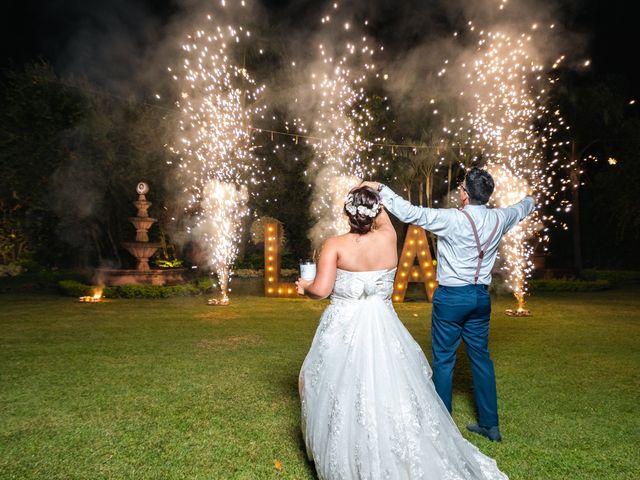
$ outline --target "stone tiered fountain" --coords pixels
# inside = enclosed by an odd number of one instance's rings
[[[137,186],[138,200],[132,203],[137,207],[137,216],[129,217],[129,221],[133,224],[136,230],[136,238],[134,242],[126,242],[122,245],[137,259],[136,269],[109,269],[101,268],[97,270],[94,282],[110,285],[145,284],[161,285],[183,283],[185,269],[150,269],[149,258],[160,248],[160,244],[149,242],[148,231],[157,219],[149,217],[147,210],[152,204],[145,199],[150,187],[145,183],[141,181]]]
[[[139,195],[137,201],[133,202],[138,209],[136,217],[129,217],[129,221],[133,224],[136,230],[136,241],[123,243],[123,246],[136,258],[137,262],[136,270],[141,271],[150,271],[148,260],[160,247],[160,243],[149,243],[148,230],[158,220],[149,216],[147,210],[151,206],[151,202],[147,201],[145,196],[149,189],[148,185],[141,181],[136,188]]]

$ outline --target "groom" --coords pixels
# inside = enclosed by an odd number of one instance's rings
[[[494,180],[487,171],[472,167],[466,174],[459,191],[462,209],[441,209],[425,208],[412,205],[383,184],[376,182],[365,182],[361,184],[379,192],[386,209],[403,222],[417,225],[438,236],[437,269],[438,287],[433,296],[432,323],[433,380],[437,392],[450,414],[452,409],[452,383],[457,351],[461,338],[464,342],[472,368],[475,401],[479,416],[477,424],[468,425],[467,429],[495,441],[501,441],[498,418],[495,374],[488,347],[489,324],[491,309],[491,301],[488,291],[500,238],[535,209],[535,200],[531,197],[526,197],[515,205],[505,208],[487,208],[486,204],[494,190]]]

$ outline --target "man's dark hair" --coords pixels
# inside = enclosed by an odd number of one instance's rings
[[[485,170],[474,167],[467,171],[465,178],[465,188],[470,200],[470,204],[478,204],[482,205],[487,203],[494,190],[494,181],[491,175]]]

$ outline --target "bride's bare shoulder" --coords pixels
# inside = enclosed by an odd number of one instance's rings
[[[328,238],[325,242],[323,249],[326,248],[333,249],[337,251],[343,252],[350,249],[354,243],[354,235],[350,233],[344,233],[346,234],[339,235],[332,237]]]
[[[353,238],[353,234],[349,233],[344,233],[346,234],[337,235],[333,237],[331,237],[326,241],[332,241],[334,244],[338,244],[347,242],[352,236]]]
[[[332,249],[336,249],[340,247],[341,245],[345,243],[345,238],[344,240],[345,235],[337,235],[339,236],[335,236],[327,238],[322,245],[322,250]]]

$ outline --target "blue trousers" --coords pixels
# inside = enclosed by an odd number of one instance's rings
[[[472,370],[475,403],[478,411],[478,422],[480,426],[490,427],[498,425],[496,382],[493,363],[490,357],[488,346],[489,326],[491,307],[491,301],[487,285],[470,285],[456,287],[439,286],[433,295],[432,324],[433,380],[438,394],[451,414],[452,407],[452,384],[457,352],[461,339],[464,341]]]

